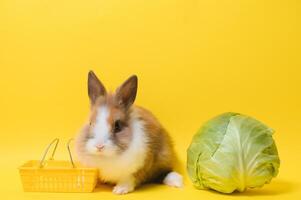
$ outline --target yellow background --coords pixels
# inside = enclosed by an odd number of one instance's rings
[[[168,199],[230,199],[254,197],[260,199],[300,199],[301,157],[301,108],[300,12],[300,1],[294,0],[281,1],[273,0],[224,0],[220,1],[208,0],[93,0],[86,1],[55,0],[0,0],[0,132],[1,136],[0,189],[1,195],[11,199],[51,199],[55,198],[72,199],[153,199],[157,198]],[[185,172],[185,188],[180,190],[158,185],[145,186],[131,194],[122,197],[111,194],[110,187],[102,187],[92,194],[23,193],[17,167],[27,160],[40,158],[45,147],[52,138],[59,137],[64,143],[68,138],[73,137],[87,118],[89,108],[86,81],[88,69],[93,69],[111,91],[132,74],[137,74],[139,78],[139,89],[136,103],[150,109],[161,121],[174,139],[176,148],[184,169],[186,160],[186,151],[192,136],[204,122],[214,116],[227,111],[234,111],[250,115],[264,122],[276,130],[275,138],[281,159],[280,175],[262,189],[252,190],[242,194],[224,195],[213,192],[195,190]],[[57,159],[67,159],[66,149],[60,145]]]

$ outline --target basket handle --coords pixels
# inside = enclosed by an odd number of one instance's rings
[[[67,143],[67,147],[70,159],[70,161],[72,165],[73,168],[75,168],[75,166],[72,155],[70,148],[70,142],[74,139],[72,138],[70,139],[69,139]]]
[[[47,147],[43,155],[41,161],[40,159],[40,163],[39,167],[42,168],[44,167],[45,163],[45,159],[47,154],[48,154],[50,148],[54,143],[55,145],[50,158],[48,159],[50,160],[54,160],[54,156],[59,142],[59,139],[57,138],[55,138]],[[67,143],[67,147],[70,159],[70,161],[72,165],[73,168],[75,168],[75,164],[74,164],[70,148],[70,143],[73,139],[71,137]]]

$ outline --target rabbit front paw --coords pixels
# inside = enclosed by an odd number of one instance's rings
[[[116,194],[120,195],[122,194],[126,194],[133,191],[135,189],[135,185],[133,180],[131,179],[129,179],[129,180],[118,183],[113,189],[113,193]]]

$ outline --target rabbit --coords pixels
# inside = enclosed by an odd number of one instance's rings
[[[147,110],[139,106],[133,105],[136,97],[138,82],[138,77],[134,75],[129,78],[113,93],[108,93],[103,85],[92,70],[88,74],[88,94],[90,101],[90,113],[89,122],[85,124],[75,139],[75,151],[79,162],[85,166],[91,167],[95,167],[99,169],[99,180],[105,183],[115,184],[112,192],[116,194],[125,194],[134,191],[135,188],[144,183],[161,180],[166,185],[179,188],[183,186],[183,177],[177,172],[173,171],[177,159],[170,136],[168,134],[155,117]]]

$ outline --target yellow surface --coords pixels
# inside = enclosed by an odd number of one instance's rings
[[[300,199],[301,157],[301,137],[300,114],[301,110],[300,8],[300,0],[243,0],[239,1],[181,0],[122,0],[91,0],[87,1],[55,0],[0,0],[0,7],[0,122],[1,144],[0,175],[1,179],[0,186],[1,198],[16,199],[129,199],[233,199],[240,198],[275,199]],[[58,137],[65,141],[76,133],[86,119],[89,111],[86,82],[88,69],[93,69],[109,89],[113,89],[133,73],[139,75],[139,87],[137,103],[153,111],[171,134],[184,169],[186,157],[186,150],[192,136],[203,122],[216,115],[228,111],[239,112],[250,115],[264,122],[276,130],[275,138],[281,159],[280,175],[263,189],[251,190],[243,194],[223,195],[208,191],[195,190],[184,172],[186,188],[179,190],[159,185],[147,185],[128,195],[121,197],[111,194],[111,186],[102,186],[92,194],[30,193],[23,193],[17,168],[25,161],[41,157],[45,147],[53,138]],[[64,145],[59,145],[57,159],[67,159],[68,155]]]

